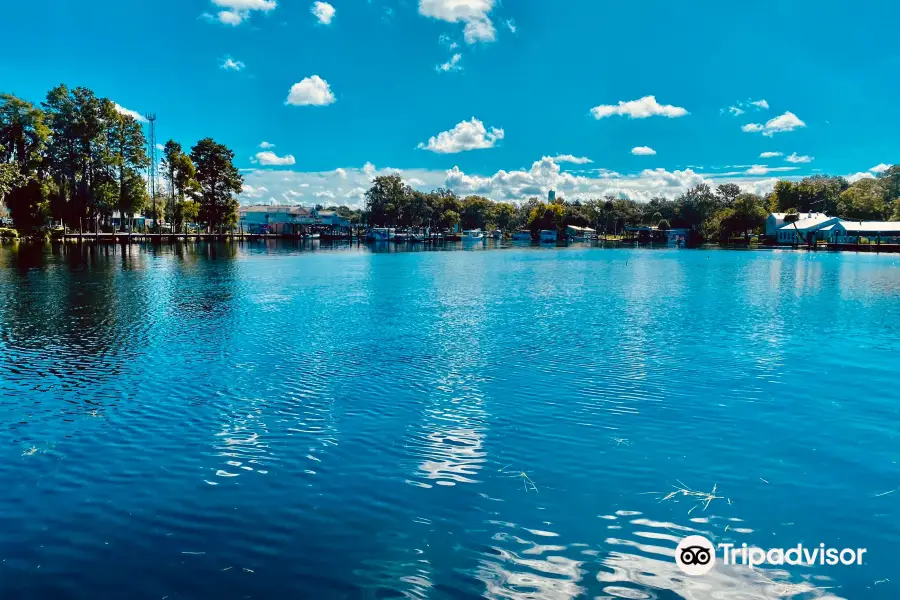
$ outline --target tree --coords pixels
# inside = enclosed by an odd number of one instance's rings
[[[885,200],[885,190],[881,179],[864,178],[857,181],[840,194],[838,202],[838,215],[843,218],[855,220],[884,220],[892,214],[892,207]]]
[[[124,171],[120,192],[119,203],[119,207],[122,223],[128,223],[128,231],[131,231],[131,224],[135,215],[144,209],[149,200],[145,182],[139,171],[129,168]]]
[[[128,219],[129,224],[135,213],[142,210],[147,200],[146,191],[140,192],[137,188],[145,186],[139,172],[148,166],[150,162],[145,150],[146,143],[141,126],[132,116],[119,113],[112,102],[103,99],[102,106],[105,121],[108,125],[110,161],[117,171],[118,189],[116,205],[123,223]]]
[[[238,203],[232,194],[239,194],[243,188],[243,179],[233,163],[234,153],[225,146],[216,142],[211,138],[203,138],[192,148],[191,157],[196,169],[196,179],[200,189],[198,219],[211,230],[232,230],[237,222],[237,213]]]
[[[722,184],[717,187],[717,191],[718,195],[721,199],[721,203],[726,207],[731,207],[741,191],[739,185],[732,183],[725,183],[727,184]]]
[[[658,222],[657,226],[659,230],[667,231],[665,230],[671,229],[671,226],[668,220],[664,219],[662,219]]]
[[[407,197],[411,194],[411,189],[404,183],[399,175],[384,175],[375,177],[372,187],[366,193],[366,209],[369,214],[369,223],[376,226],[392,226],[397,225],[403,208],[407,201]]]
[[[492,224],[497,228],[504,231],[508,230],[515,217],[516,211],[515,205],[508,203],[492,203],[489,209],[487,217],[488,222]]]
[[[486,198],[481,196],[468,196],[462,200],[462,209],[460,213],[461,219],[461,227],[466,230],[473,229],[485,229],[489,212],[492,202]]]
[[[29,230],[44,223],[48,206],[45,199],[45,191],[41,183],[42,175],[42,157],[49,133],[43,112],[29,103],[9,94],[0,94],[0,201],[4,201],[10,210],[17,228]]]
[[[884,189],[886,201],[892,203],[900,198],[900,165],[893,165],[878,175],[878,178]]]
[[[163,164],[165,171],[165,175],[170,187],[168,214],[171,218],[176,231],[183,231],[185,223],[191,222],[197,218],[200,205],[195,201],[201,194],[200,184],[196,181],[196,170],[190,156],[184,153],[180,144],[170,139],[164,146]]]

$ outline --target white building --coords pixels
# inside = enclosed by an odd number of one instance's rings
[[[777,231],[785,224],[784,218],[787,213],[770,213],[766,220],[766,237],[774,237],[777,235]],[[814,219],[819,220],[828,218],[825,214],[809,212],[807,213],[800,213],[798,216],[798,227],[800,222],[809,219]]]
[[[780,244],[805,244],[827,239],[831,232],[832,226],[840,222],[840,217],[829,217],[820,213],[808,213],[805,219],[800,219],[795,223],[782,224],[775,232],[775,241]],[[769,223],[767,218],[767,232]],[[777,214],[773,213],[770,218]],[[817,215],[816,218],[810,215]]]
[[[900,243],[900,222],[866,221],[846,221],[842,220],[834,225],[831,229],[829,241],[833,243],[858,243],[861,238],[865,238],[871,243],[889,243],[893,244]]]

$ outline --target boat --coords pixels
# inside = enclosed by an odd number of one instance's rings
[[[556,243],[558,236],[557,231],[553,230],[540,230],[540,243]]]
[[[409,235],[406,231],[395,231],[393,238],[394,243],[405,243],[408,241]]]
[[[463,242],[476,242],[484,240],[484,233],[479,229],[474,229],[472,230],[466,230],[462,232],[461,238]]]
[[[425,240],[425,234],[422,232],[411,232],[408,236],[408,241],[411,243],[423,243]]]
[[[523,229],[517,231],[512,234],[512,240],[517,241],[532,241],[532,235],[530,230]]]
[[[388,242],[393,238],[395,231],[393,228],[371,228],[367,235],[367,241],[380,242]]]
[[[498,229],[491,232],[491,237],[496,240],[502,239],[502,231]]]
[[[310,240],[314,239],[318,239],[320,238],[320,234],[316,233],[307,233],[303,235],[303,239]]]

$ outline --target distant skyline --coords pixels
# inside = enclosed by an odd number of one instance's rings
[[[53,85],[87,86],[131,114],[156,113],[158,142],[171,138],[189,147],[207,135],[230,147],[246,181],[241,203],[360,204],[373,175],[398,172],[411,186],[424,190],[446,186],[461,195],[477,193],[499,200],[521,200],[553,190],[569,199],[621,195],[644,201],[655,195],[674,197],[693,184],[734,182],[751,192],[766,193],[778,177],[801,177],[821,173],[859,179],[900,161],[900,112],[896,108],[900,87],[900,52],[893,39],[900,8],[887,0],[866,3],[793,1],[734,5],[702,1],[681,5],[659,1],[619,4],[590,0],[517,2],[492,0],[366,0],[315,2],[291,0],[162,0],[152,3],[37,1],[6,6],[0,32],[7,50],[0,59],[0,90],[39,104]]]

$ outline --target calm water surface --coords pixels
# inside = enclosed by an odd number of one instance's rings
[[[172,248],[0,248],[0,599],[360,598],[632,599],[900,598],[900,593],[900,327],[900,256],[773,251],[542,249],[383,253],[348,247],[198,245]],[[865,565],[758,570],[722,566],[700,578],[682,577],[672,559],[677,541],[691,532],[740,545],[866,547]],[[715,497],[677,493],[680,488]]]

